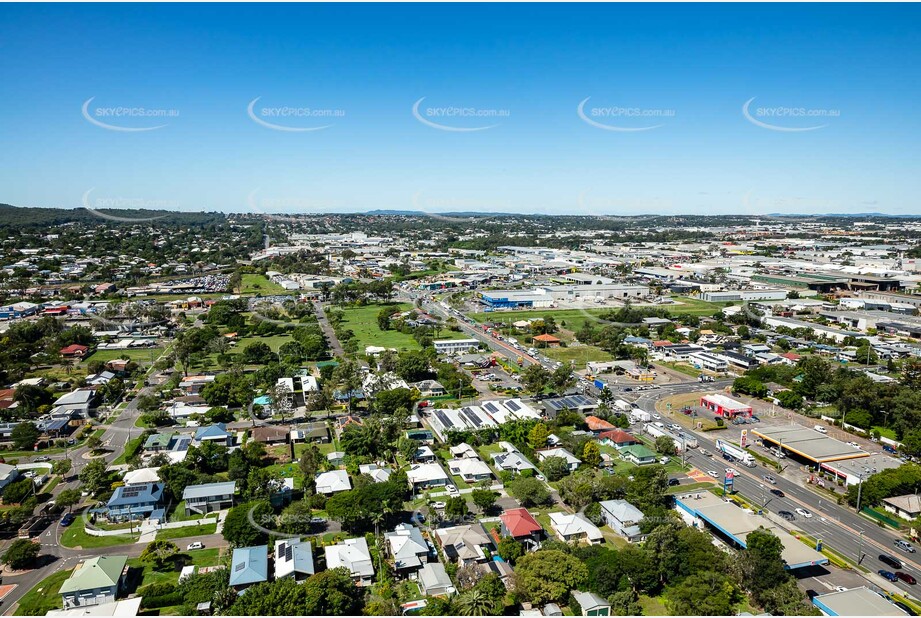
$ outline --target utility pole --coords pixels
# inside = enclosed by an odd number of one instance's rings
[[[856,509],[858,516],[860,512],[861,493],[862,491],[863,474],[859,475],[858,493]]]

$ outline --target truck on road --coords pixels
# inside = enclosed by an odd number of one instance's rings
[[[743,449],[728,442],[721,439],[716,439],[716,445],[718,449],[723,455],[727,455],[736,461],[747,467],[756,467],[755,457]]]

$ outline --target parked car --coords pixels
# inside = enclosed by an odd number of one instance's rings
[[[458,496],[461,494],[460,493],[458,489],[455,485],[447,485],[446,488],[447,493],[452,496]]]
[[[903,568],[903,563],[899,560],[893,556],[886,554],[880,554],[878,557],[879,560],[885,564],[896,569],[900,569]]]
[[[878,570],[878,574],[884,578],[892,582],[897,582],[898,578],[893,572],[882,569]]]
[[[778,515],[788,521],[795,521],[795,517],[793,513],[789,511],[783,510],[778,512]]]
[[[908,584],[913,585],[917,584],[917,580],[911,575],[902,571],[896,571],[895,574],[899,579]]]
[[[446,503],[442,501],[436,501],[431,504],[432,508],[437,509],[443,509],[446,507]]]
[[[786,497],[785,496],[784,492],[780,490],[775,488],[770,490],[770,493],[780,498]]]
[[[909,553],[915,553],[915,549],[910,543],[903,540],[895,540],[894,543],[895,547]]]
[[[814,430],[818,432],[823,434],[827,434],[827,430],[824,426],[818,425],[814,425]]]
[[[812,517],[812,513],[807,510],[802,508],[796,508],[795,511],[797,514],[807,519]]]
[[[680,480],[676,478],[671,478],[669,479],[668,480],[668,486],[676,486],[680,484]]]
[[[850,446],[856,449],[861,449],[860,445],[854,441],[846,443]]]
[[[204,544],[200,542],[193,542],[187,546],[187,551],[199,550],[204,548]]]
[[[763,478],[764,481],[771,484],[776,484],[776,480],[773,476],[769,475],[764,475]]]

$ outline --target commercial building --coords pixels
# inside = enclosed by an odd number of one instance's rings
[[[747,417],[751,417],[753,412],[752,406],[744,404],[724,395],[718,394],[713,394],[700,397],[700,406],[712,412],[717,416],[725,418],[735,418],[739,416]]]
[[[752,434],[762,439],[765,446],[780,448],[786,455],[794,457],[816,468],[826,463],[866,458],[868,453],[816,431],[798,425],[797,426],[760,427],[750,430]]]
[[[479,347],[480,343],[477,339],[450,339],[446,340],[435,340],[433,344],[437,353],[453,355],[457,354],[466,353]]]
[[[900,460],[884,454],[870,454],[865,457],[824,462],[820,465],[822,470],[834,474],[839,479],[843,480],[847,486],[856,485],[861,482],[861,478],[866,479],[871,475],[884,470],[897,468],[903,464]]]
[[[873,591],[866,587],[860,587],[847,590],[832,592],[815,596],[812,600],[814,606],[820,610],[824,616],[907,616],[908,614],[888,600],[879,593]]]

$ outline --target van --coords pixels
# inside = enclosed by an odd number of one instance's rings
[[[818,425],[814,425],[814,430],[818,432],[823,434],[827,434],[827,430],[824,426]]]

